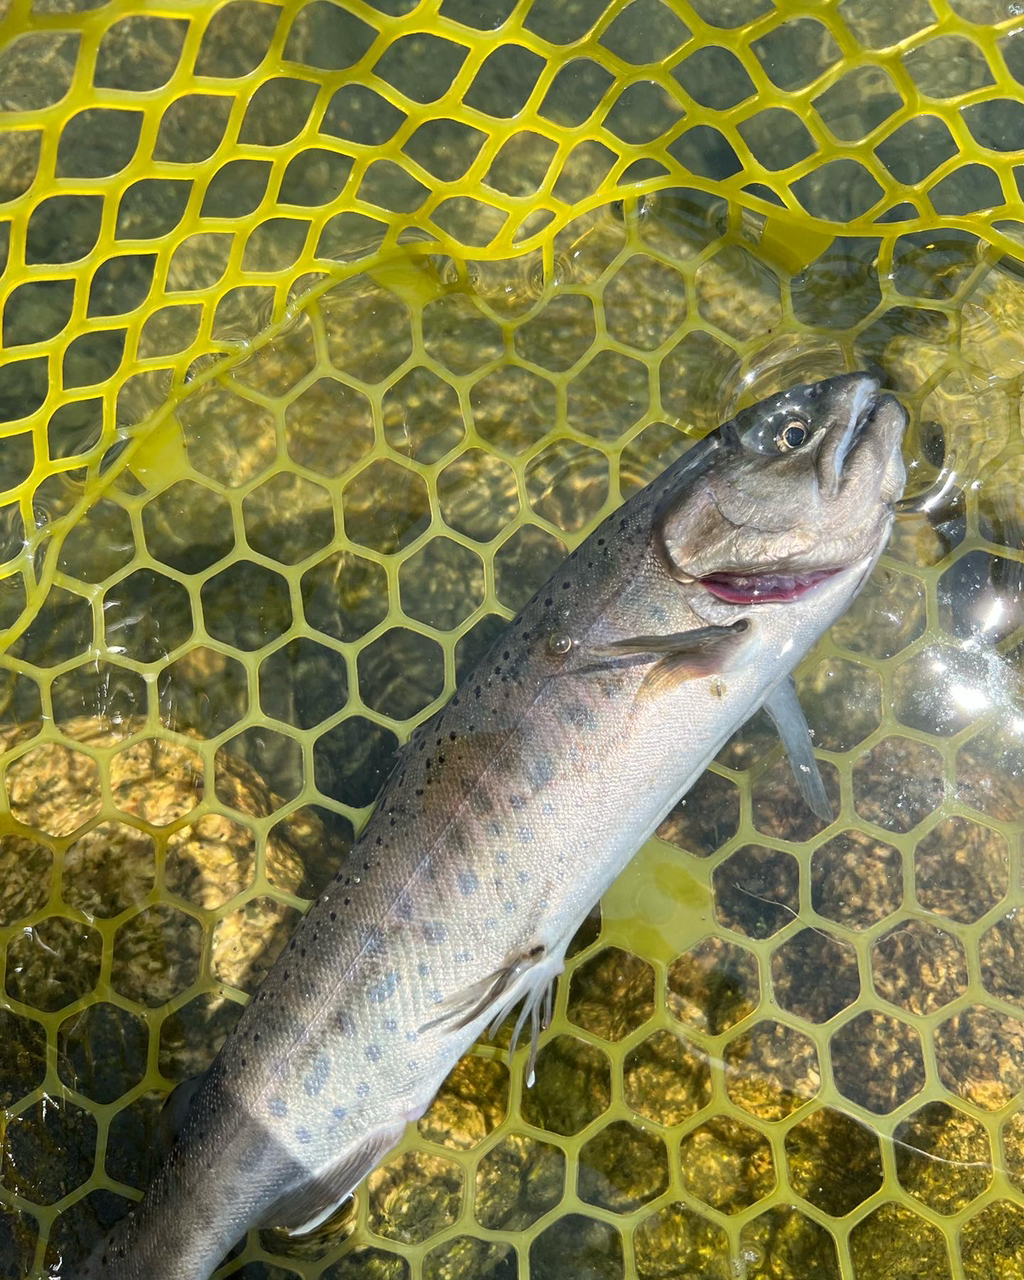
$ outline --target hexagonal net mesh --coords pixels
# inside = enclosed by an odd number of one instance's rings
[[[759,718],[739,732],[582,930],[530,1091],[502,1039],[469,1055],[348,1215],[302,1243],[253,1232],[223,1274],[426,1280],[827,1277],[1019,1275],[1024,1265],[1024,1035],[1019,898],[1024,724],[1020,708],[1022,266],[1019,261],[1024,39],[1001,0],[848,0],[775,9],[767,0],[320,0],[130,3],[125,0],[0,0],[0,751],[0,1150],[0,1276],[37,1275],[79,1251],[146,1181],[160,1103],[173,1083],[205,1067],[301,911],[335,870],[401,742],[553,567],[606,514],[736,406],[794,379],[864,365],[880,372],[912,409],[913,485],[927,484],[952,444],[966,492],[935,518],[902,525],[868,589],[803,667],[799,681],[838,818],[828,829],[801,808],[770,730]]]

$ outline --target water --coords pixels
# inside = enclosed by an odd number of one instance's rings
[[[264,1232],[239,1257],[274,1274],[398,1275],[419,1258],[426,1276],[496,1277],[563,1274],[567,1255],[599,1276],[661,1276],[670,1255],[710,1275],[871,1274],[878,1247],[898,1223],[899,1257],[931,1256],[936,1233],[915,1205],[959,1213],[987,1195],[975,1232],[1013,1220],[1006,1173],[992,1157],[1000,1133],[1012,1169],[1018,1040],[1014,886],[1024,753],[1014,718],[1020,546],[1012,476],[1021,456],[1009,424],[1021,371],[1007,327],[1023,286],[1014,271],[957,242],[975,310],[936,313],[926,251],[914,249],[915,295],[897,268],[882,276],[864,245],[839,245],[790,278],[761,246],[771,225],[688,191],[598,210],[561,236],[551,272],[530,258],[469,271],[409,256],[318,294],[283,332],[184,401],[162,453],[173,463],[139,485],[116,474],[103,497],[109,514],[90,528],[91,597],[74,562],[13,654],[32,659],[11,687],[10,835],[5,835],[10,1187],[51,1232],[46,1257],[116,1209],[109,1197],[146,1180],[145,1151],[167,1083],[204,1067],[304,905],[336,867],[402,736],[441,701],[499,624],[601,516],[730,411],[781,386],[848,366],[878,368],[911,408],[911,485],[926,487],[952,450],[964,492],[945,511],[903,524],[868,590],[805,664],[798,679],[839,818],[828,830],[802,807],[771,731],[759,718],[741,730],[612,891],[565,977],[532,1091],[499,1049],[480,1047],[344,1219],[298,1247]],[[34,747],[30,673],[44,671],[61,742]],[[88,1167],[97,1131],[108,1155],[96,1192],[58,1212]],[[39,1259],[30,1217],[7,1215],[12,1256]],[[53,1048],[46,1069],[31,1047],[47,1027]]]
[[[179,231],[192,180],[133,179],[111,219],[119,241],[176,236],[165,301],[141,326],[138,355],[157,366],[48,416],[48,455],[68,465],[4,518],[4,562],[29,548],[0,589],[2,624],[25,623],[0,661],[0,742],[7,809],[0,817],[2,1169],[0,1275],[29,1276],[76,1253],[149,1177],[162,1096],[207,1064],[304,907],[340,864],[402,738],[439,704],[509,616],[594,523],[735,409],[793,381],[867,366],[911,409],[907,453],[915,492],[952,464],[961,486],[946,508],[901,524],[869,587],[801,668],[798,681],[839,818],[827,830],[803,808],[764,716],[744,727],[615,886],[579,937],[530,1091],[499,1041],[468,1056],[400,1149],[359,1193],[356,1206],[306,1243],[257,1232],[236,1251],[229,1275],[436,1280],[713,1277],[1016,1276],[1024,1265],[1020,872],[1024,713],[1020,713],[1022,270],[962,188],[946,186],[949,228],[868,224],[863,174],[809,160],[801,118],[760,112],[736,127],[750,151],[749,173],[733,179],[718,132],[683,152],[720,194],[681,186],[594,204],[542,246],[512,258],[485,248],[506,222],[474,199],[450,200],[439,223],[463,248],[400,221],[405,176],[374,165],[356,212],[325,213],[353,170],[339,150],[306,148],[287,161],[279,194],[291,216],[244,231],[246,283],[219,294],[208,340],[191,287],[216,289],[235,242],[227,229]],[[917,183],[946,159],[938,115],[901,116],[890,85],[906,76],[934,99],[985,85],[980,46],[919,39],[932,17],[914,5],[895,32],[889,5],[843,4],[844,22],[868,50],[908,39],[915,47],[853,83],[840,76],[800,111],[867,153],[888,117],[884,162],[899,182]],[[182,57],[182,24],[138,18],[100,48],[97,84],[155,92]],[[830,27],[808,18],[758,37],[755,55],[772,83],[796,90],[841,58]],[[272,49],[268,13],[227,5],[204,31],[198,69],[246,76]],[[98,231],[98,195],[35,205],[26,245],[45,267],[88,253]],[[542,189],[553,151],[514,123],[484,176],[490,189],[518,199]],[[7,60],[9,92],[68,83],[79,39],[60,32]],[[169,106],[157,142],[164,162],[214,152],[226,125],[225,98],[196,117]],[[775,170],[808,163],[797,194],[811,212],[854,221],[847,235],[721,196],[741,183],[770,201]],[[246,145],[273,145],[310,115],[309,94],[271,100],[274,83],[244,111]],[[446,182],[480,140],[441,121],[403,153]],[[284,57],[320,67],[332,21],[362,29],[334,7],[308,5],[285,41]],[[146,284],[143,252],[90,279],[89,313],[112,316]],[[608,147],[589,137],[568,155],[554,196],[595,202]],[[331,98],[328,137],[382,146],[383,106]],[[7,365],[0,391],[9,418],[46,393],[40,355]],[[66,320],[53,289],[5,313],[5,344]],[[208,193],[210,217],[242,216],[264,170],[250,167]],[[534,27],[546,39],[573,39],[586,6],[536,7]],[[642,93],[618,103],[611,133],[625,140],[666,104]],[[27,190],[33,134],[9,134],[6,201]],[[740,84],[697,60],[676,78],[697,101]],[[77,350],[72,371],[83,387],[107,368],[116,339]],[[4,475],[20,480],[35,457],[23,429],[3,439]],[[600,43],[634,65],[638,32],[619,19]],[[568,128],[575,100],[553,95],[541,113],[546,131]],[[700,6],[705,21],[743,24],[760,5]],[[644,42],[687,38],[646,6]],[[538,203],[514,232],[527,245],[553,215]],[[445,3],[452,21],[481,25],[475,10]],[[301,212],[319,221],[300,249]]]

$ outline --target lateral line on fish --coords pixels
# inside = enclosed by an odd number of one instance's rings
[[[441,828],[423,856],[397,892],[392,895],[392,903],[399,902],[408,888],[417,878],[433,857],[444,838],[470,803],[472,792],[503,760],[517,734],[521,733],[522,724],[552,684],[557,672],[551,672],[541,680],[536,696],[523,708],[514,725],[510,727],[505,740],[474,780],[473,788],[467,788],[465,795]],[[372,943],[367,939],[331,987],[328,994],[314,1005],[314,1012],[301,1033],[291,1041],[284,1055],[286,1059],[309,1038],[311,1031],[331,1006],[339,989],[343,987]],[[277,1080],[270,1079],[256,1095],[255,1102],[259,1104],[278,1087]],[[375,930],[395,918],[395,907],[390,905],[374,924]],[[581,638],[581,644],[599,627],[599,621],[595,620]],[[350,1114],[359,1112],[360,1108],[350,1107]],[[363,837],[362,832],[353,849],[357,847]],[[305,924],[308,914],[299,925],[300,930]],[[367,820],[367,826],[376,812]]]

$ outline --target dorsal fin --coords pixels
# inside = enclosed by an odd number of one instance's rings
[[[178,1083],[166,1098],[157,1119],[154,1144],[160,1157],[168,1153],[180,1134],[193,1099],[207,1078],[207,1071]]]

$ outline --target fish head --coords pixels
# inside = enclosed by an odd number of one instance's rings
[[[681,471],[679,485],[667,491],[654,532],[663,558],[677,579],[696,582],[721,599],[746,605],[796,599],[835,575],[860,565],[865,573],[883,549],[891,529],[894,505],[902,494],[906,478],[901,447],[908,416],[894,396],[882,393],[876,380],[863,372],[792,387],[744,410],[709,437],[701,465]]]

